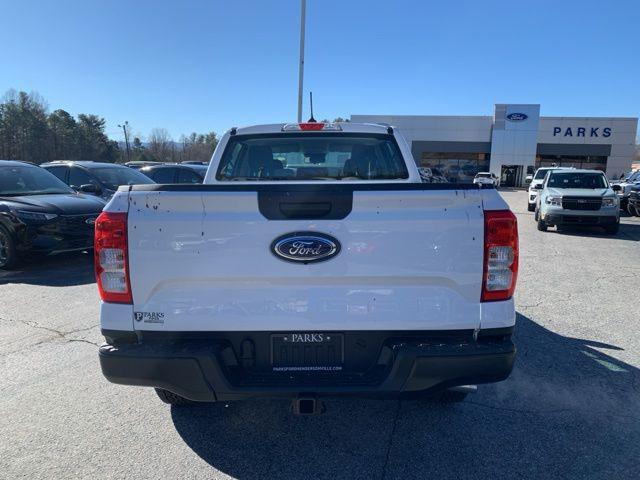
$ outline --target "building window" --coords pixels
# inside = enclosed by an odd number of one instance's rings
[[[472,182],[475,175],[482,171],[489,172],[490,153],[468,153],[446,152],[422,152],[419,161],[419,167],[430,167],[435,175],[443,175],[451,182]]]
[[[572,167],[586,169],[591,169],[605,171],[607,164],[608,156],[586,156],[564,155],[536,155],[536,168],[545,167],[550,167],[554,166],[559,167]]]

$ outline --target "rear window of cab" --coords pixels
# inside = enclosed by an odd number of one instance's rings
[[[216,176],[218,181],[303,180],[396,180],[407,179],[409,175],[403,158],[393,135],[377,134],[326,133],[304,132],[306,133],[290,133],[231,136],[224,152]]]

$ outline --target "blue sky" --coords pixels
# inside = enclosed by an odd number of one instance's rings
[[[494,102],[542,103],[542,115],[595,116],[640,116],[640,53],[638,36],[640,1],[551,1],[308,0],[305,92],[313,90],[316,118],[368,114],[418,114],[491,115]],[[176,140],[182,133],[226,130],[231,126],[295,120],[296,111],[299,16],[299,0],[168,1],[76,0],[0,0],[3,19],[0,35],[0,93],[11,88],[41,93],[52,109],[63,108],[72,113],[95,113],[107,118],[109,135],[120,140],[117,124],[128,119],[134,132],[145,136],[154,127],[167,128]]]

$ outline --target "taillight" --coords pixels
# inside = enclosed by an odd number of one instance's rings
[[[484,211],[485,238],[484,243],[484,265],[481,301],[489,301],[506,300],[512,297],[515,289],[517,279],[519,255],[517,221],[515,216],[510,210],[499,210],[495,211]]]
[[[132,304],[132,298],[129,278],[128,265],[127,222],[127,214],[120,212],[102,212],[95,221],[94,252],[95,267],[97,283],[100,295],[103,301],[107,302]]]
[[[310,122],[308,123],[300,123],[299,126],[301,130],[306,131],[316,131],[323,130],[326,124],[322,123],[314,123]]]
[[[282,131],[286,132],[297,131],[341,131],[342,127],[337,123],[305,122],[307,123],[292,123],[283,125]]]

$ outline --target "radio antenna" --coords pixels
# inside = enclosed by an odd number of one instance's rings
[[[310,109],[311,115],[309,120],[307,121],[310,123],[316,123],[316,121],[313,115],[313,100],[312,93],[310,90]]]

